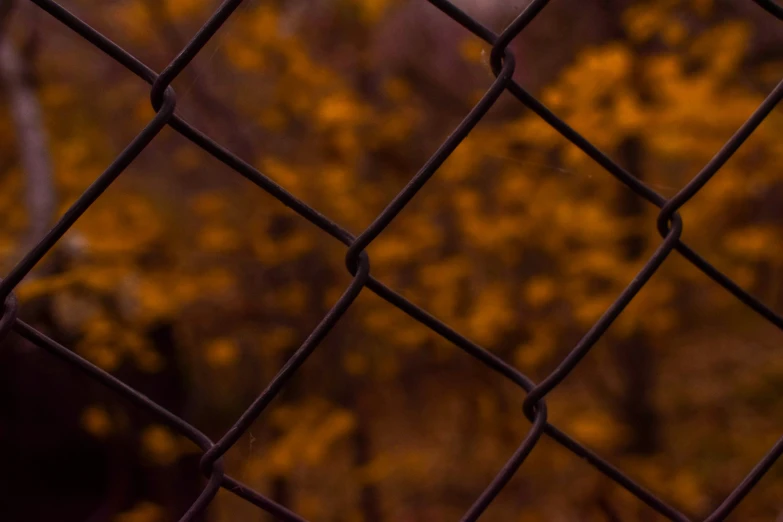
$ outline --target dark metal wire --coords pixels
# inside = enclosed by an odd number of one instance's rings
[[[160,75],[53,0],[29,0],[152,86],[149,94],[156,115],[113,162],[74,203],[39,243],[0,282],[0,299],[4,302],[0,326],[0,343],[11,330],[120,395],[196,444],[203,452],[201,467],[208,483],[179,520],[190,521],[203,512],[221,487],[286,522],[307,522],[302,517],[225,474],[222,459],[330,331],[365,287],[521,388],[526,393],[522,410],[532,424],[522,443],[461,519],[466,522],[477,520],[526,459],[544,434],[574,453],[670,521],[690,522],[689,518],[655,494],[547,421],[546,396],[566,378],[674,250],[746,305],[782,330],[783,318],[740,287],[680,240],[684,224],[676,212],[704,187],[783,98],[783,82],[777,85],[761,105],[695,177],[671,199],[666,199],[609,158],[512,79],[516,61],[507,47],[550,1],[533,0],[501,34],[496,34],[446,0],[427,0],[474,35],[492,45],[491,64],[496,79],[465,118],[412,179],[365,230],[356,236],[308,205],[177,115],[173,82],[241,4],[241,0],[226,0]],[[167,125],[347,247],[346,265],[353,278],[343,294],[264,390],[217,442],[213,442],[194,426],[17,318],[18,306],[13,290],[20,282],[165,126]],[[513,367],[380,282],[370,274],[370,260],[364,249],[388,226],[485,115],[505,90],[510,93],[634,193],[660,209],[657,225],[663,241],[629,285],[553,371],[537,384]],[[783,436],[720,505],[702,520],[709,522],[724,520],[783,453]],[[773,0],[752,0],[770,14],[783,21],[783,8]]]

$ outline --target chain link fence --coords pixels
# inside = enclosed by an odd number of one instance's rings
[[[783,82],[779,83],[752,115],[693,179],[672,198],[666,199],[614,162],[512,79],[516,61],[507,48],[550,1],[533,0],[502,33],[496,34],[446,0],[428,0],[444,14],[493,47],[489,60],[496,79],[443,144],[367,228],[356,237],[176,115],[176,94],[170,85],[241,4],[242,0],[226,0],[160,75],[53,0],[29,0],[150,85],[150,99],[156,115],[111,164],[73,204],[44,238],[0,281],[0,292],[4,305],[0,326],[0,342],[11,330],[129,400],[202,448],[201,470],[208,480],[203,490],[179,520],[186,522],[201,516],[221,486],[281,520],[301,522],[305,519],[224,473],[222,456],[235,444],[331,330],[365,287],[520,387],[526,395],[522,410],[532,425],[517,449],[464,515],[462,521],[476,521],[506,485],[544,434],[577,455],[670,521],[687,522],[689,518],[642,485],[547,421],[546,396],[566,378],[674,250],[755,312],[783,330],[783,317],[749,294],[680,240],[684,225],[677,211],[703,188],[783,98]],[[212,441],[197,428],[17,318],[18,306],[13,290],[111,184],[167,125],[347,247],[345,264],[353,279],[342,295],[268,385],[218,441]],[[371,276],[370,260],[364,249],[390,224],[485,115],[505,90],[515,97],[637,195],[660,209],[656,226],[663,240],[636,276],[573,349],[546,378],[537,383]],[[702,520],[713,522],[725,519],[783,453],[782,437],[714,511]],[[773,0],[752,0],[771,15],[783,22],[783,8]]]

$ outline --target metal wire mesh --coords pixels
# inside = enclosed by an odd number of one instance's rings
[[[515,60],[507,48],[550,1],[533,0],[502,33],[496,34],[446,0],[427,0],[467,30],[493,46],[490,63],[496,78],[479,101],[421,169],[364,231],[355,236],[308,205],[175,114],[176,96],[171,84],[241,4],[242,0],[226,0],[164,70],[158,74],[102,34],[52,0],[31,1],[152,86],[149,98],[157,114],[65,213],[47,235],[0,281],[0,294],[5,305],[0,323],[0,343],[11,330],[134,403],[202,448],[201,469],[208,480],[204,489],[179,520],[189,521],[202,514],[221,487],[284,521],[301,521],[305,519],[224,473],[222,456],[234,445],[344,314],[365,287],[520,387],[527,394],[522,409],[532,425],[514,453],[462,518],[463,522],[477,520],[523,463],[544,434],[583,459],[668,520],[684,522],[691,519],[547,421],[546,396],[563,381],[620,314],[670,254],[675,251],[765,319],[783,330],[783,317],[752,296],[681,241],[683,223],[677,211],[703,188],[783,98],[783,81],[777,85],[760,106],[692,180],[674,196],[668,200],[634,177],[565,123],[513,79]],[[31,270],[151,141],[167,125],[346,246],[346,267],[354,278],[339,299],[258,397],[218,441],[212,441],[197,428],[17,318],[18,305],[13,290]],[[506,90],[636,194],[660,209],[656,226],[663,240],[629,285],[555,369],[542,382],[536,382],[391,289],[370,274],[370,260],[364,249],[388,226],[485,115]],[[783,436],[716,509],[702,520],[712,522],[725,519],[783,453]],[[752,0],[782,22],[783,8],[772,0]]]

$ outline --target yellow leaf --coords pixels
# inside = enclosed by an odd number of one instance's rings
[[[662,34],[663,39],[669,46],[675,46],[681,43],[687,35],[687,31],[684,25],[676,20],[669,21],[664,27]]]
[[[467,61],[476,63],[488,60],[488,46],[482,41],[476,38],[470,38],[463,41],[460,45],[460,55]]]
[[[226,211],[229,204],[227,200],[222,196],[213,192],[208,192],[197,196],[191,201],[191,208],[197,213],[202,216],[209,216],[211,217],[218,216]]]
[[[694,10],[701,16],[707,16],[711,11],[713,7],[713,0],[691,0]]]
[[[297,331],[291,328],[282,326],[274,327],[263,333],[260,340],[260,344],[267,354],[275,354],[283,350],[292,346],[297,337]]]
[[[95,437],[102,438],[111,433],[112,429],[112,422],[106,410],[98,406],[91,406],[82,411],[81,422],[83,429]]]
[[[198,239],[199,246],[206,251],[217,252],[226,252],[236,249],[239,245],[239,238],[236,230],[224,225],[220,225],[212,224],[201,229]]]
[[[393,77],[384,81],[383,88],[386,95],[391,99],[397,101],[403,101],[410,97],[411,93],[411,88],[405,81],[399,78]]]
[[[104,370],[111,372],[119,367],[120,361],[120,357],[116,350],[111,349],[104,346],[88,346],[80,346],[80,350],[86,358]]]
[[[598,448],[605,448],[610,447],[619,441],[622,435],[621,430],[614,419],[603,412],[599,411],[590,411],[572,418],[569,427],[569,433],[572,433],[575,439],[591,447]]]
[[[672,499],[689,511],[694,512],[704,510],[709,499],[699,479],[692,473],[684,471],[675,475],[672,480],[668,481],[669,491]]]
[[[226,367],[235,364],[240,354],[239,347],[234,339],[222,338],[213,341],[207,345],[205,352],[205,358],[208,364],[215,367]]]
[[[350,351],[343,356],[343,366],[348,373],[352,375],[362,375],[366,373],[368,368],[368,361],[366,355],[356,351]]]
[[[535,277],[528,282],[525,293],[525,297],[530,304],[535,307],[543,306],[551,302],[555,295],[556,288],[554,283],[551,279],[542,277]]]
[[[390,4],[390,0],[353,0],[358,8],[361,17],[365,23],[371,24],[379,21]]]
[[[164,466],[171,464],[179,458],[180,449],[175,436],[166,427],[158,425],[151,425],[144,429],[141,436],[141,444],[144,455],[153,463]]]
[[[205,0],[165,0],[166,7],[168,8],[168,12],[172,18],[177,19],[189,17],[195,15],[200,14],[208,4]]]
[[[760,227],[748,227],[740,231],[730,233],[725,236],[724,244],[726,249],[733,254],[750,260],[759,261],[776,258],[780,249],[775,248],[779,241],[780,233],[771,227]]]
[[[165,514],[163,509],[159,506],[150,502],[144,501],[137,504],[131,509],[121,513],[114,517],[114,522],[163,522],[165,519]]]
[[[138,368],[143,371],[149,373],[156,373],[162,370],[165,364],[163,359],[158,352],[150,349],[143,349],[133,352],[133,358]]]
[[[355,124],[363,118],[364,114],[364,109],[355,101],[346,95],[333,95],[327,97],[321,101],[316,113],[316,117],[318,122],[325,126],[331,126],[341,124]]]

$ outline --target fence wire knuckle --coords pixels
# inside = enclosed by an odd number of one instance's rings
[[[525,395],[520,411],[531,423],[530,429],[506,463],[462,517],[463,522],[477,520],[520,467],[544,434],[583,460],[668,520],[690,522],[680,511],[548,421],[545,398],[573,371],[671,253],[675,252],[768,321],[783,330],[783,318],[726,276],[681,241],[683,222],[678,211],[705,186],[783,98],[782,81],[698,174],[669,200],[624,169],[568,125],[514,80],[515,60],[508,47],[550,1],[534,0],[498,35],[447,0],[427,1],[475,36],[491,45],[490,64],[495,78],[485,93],[438,149],[366,229],[356,236],[303,202],[287,190],[177,115],[173,82],[234,13],[243,0],[226,0],[168,65],[159,74],[53,0],[29,0],[151,86],[150,101],[156,115],[72,205],[48,233],[0,281],[3,306],[0,322],[0,343],[10,330],[142,409],[202,449],[200,468],[207,480],[202,491],[179,520],[187,522],[201,515],[221,487],[283,521],[306,522],[301,516],[226,474],[221,457],[238,441],[366,288],[519,387]],[[345,265],[352,278],[342,295],[265,388],[216,443],[186,421],[18,318],[18,303],[12,291],[87,210],[167,125],[173,130],[346,246]],[[506,91],[633,192],[659,209],[657,227],[662,239],[654,253],[606,311],[556,367],[538,383],[382,283],[371,274],[367,247],[387,228]],[[712,522],[725,519],[783,453],[783,436],[715,510],[701,520]],[[783,8],[773,0],[752,0],[762,9],[783,22]]]

